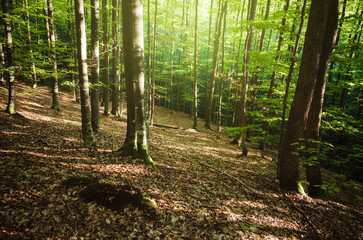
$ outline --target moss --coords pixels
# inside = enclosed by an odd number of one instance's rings
[[[15,106],[14,105],[10,105],[6,108],[5,112],[9,113],[9,114],[13,115],[17,113],[15,109]]]

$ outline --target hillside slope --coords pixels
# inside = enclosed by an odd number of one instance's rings
[[[74,101],[71,93],[62,92],[60,96],[61,112],[50,110],[51,99],[47,88],[30,89],[23,85],[17,85],[17,110],[20,115],[10,116],[2,111],[6,108],[7,90],[0,86],[0,239],[119,239],[135,238],[142,239],[363,239],[362,203],[355,198],[356,189],[343,187],[339,195],[328,195],[326,200],[304,197],[297,194],[282,194],[278,188],[278,183],[275,179],[276,153],[269,150],[262,152],[250,146],[249,156],[243,158],[239,157],[241,150],[215,131],[203,129],[203,120],[199,119],[199,130],[191,130],[192,122],[188,115],[156,107],[155,126],[150,128],[150,152],[158,169],[157,174],[146,167],[141,160],[119,157],[115,151],[123,144],[126,128],[126,119],[113,116],[106,117],[102,116],[100,132],[96,135],[99,151],[90,151],[82,146],[80,106]],[[141,194],[153,200],[158,205],[157,209],[144,208],[128,198]]]

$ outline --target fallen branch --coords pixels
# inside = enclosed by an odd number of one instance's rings
[[[313,223],[309,218],[304,212],[304,211],[297,207],[291,199],[287,197],[287,196],[284,192],[284,199],[287,200],[288,203],[290,203],[290,206],[302,215],[305,220],[313,230],[314,233],[316,237],[315,239],[319,239],[320,240],[321,238],[317,230],[317,229]]]
[[[247,185],[239,179],[225,172],[210,165],[199,161],[200,160],[197,160],[199,164],[209,168],[215,171],[225,175],[235,180],[243,186],[248,189],[255,193],[257,193],[257,191],[249,186]]]

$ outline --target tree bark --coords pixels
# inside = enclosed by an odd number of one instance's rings
[[[91,67],[91,76],[92,88],[90,89],[91,99],[91,116],[92,128],[95,133],[97,133],[99,129],[100,120],[99,107],[99,42],[98,38],[99,32],[99,0],[92,0],[91,3]]]
[[[34,59],[33,52],[31,44],[32,42],[30,24],[29,13],[28,4],[28,0],[24,0],[24,6],[26,9],[25,16],[27,27],[27,38],[28,36],[27,42],[29,49],[29,53],[31,61],[31,67],[30,65],[32,75],[31,84],[32,84],[32,88],[36,88],[37,86],[37,77],[35,64]]]
[[[307,149],[311,148],[320,149],[319,143],[320,139],[320,135],[319,133],[321,121],[321,116],[323,107],[325,86],[326,82],[326,74],[332,51],[336,41],[339,9],[339,4],[340,0],[330,0],[327,19],[327,24],[324,35],[323,45],[320,58],[319,65],[312,103],[309,112],[305,134]],[[308,187],[309,195],[313,197],[320,196],[322,195],[323,191],[321,187],[322,181],[319,162],[317,161],[312,164],[308,164],[306,169],[307,179],[309,183]],[[318,155],[318,151],[316,153],[312,153],[309,157]],[[308,141],[312,139],[316,141]]]
[[[197,103],[197,59],[198,35],[198,0],[196,0],[195,3],[195,28],[194,33],[195,37],[194,42],[195,40],[194,53],[194,82],[193,101],[193,117],[194,121],[193,126],[194,129],[197,129],[197,112],[198,108]]]
[[[289,93],[290,85],[296,61],[297,61],[297,56],[296,56],[300,40],[300,38],[302,30],[304,23],[305,16],[305,12],[307,0],[304,0],[303,5],[301,12],[301,15],[299,29],[295,40],[295,44],[293,49],[292,54],[289,71],[286,81],[285,93],[283,102],[283,106],[282,119],[280,130],[280,140],[278,152],[277,169],[277,178],[279,178],[280,172],[280,167],[281,155],[283,139],[284,134],[285,130],[286,115],[287,107],[287,102]]]
[[[222,128],[221,125],[222,125],[221,121],[222,107],[222,98],[223,88],[223,84],[225,77],[226,77],[224,72],[225,60],[225,37],[227,14],[227,6],[224,14],[224,18],[222,38],[222,61],[220,75],[220,84],[218,100],[218,106],[217,121],[218,127],[217,131],[220,132],[221,132]]]
[[[103,32],[103,62],[103,99],[104,111],[104,115],[107,116],[109,115],[109,64],[108,43],[108,0],[102,0],[102,12]]]
[[[119,66],[118,45],[118,38],[117,7],[117,0],[112,0],[112,105],[111,114],[118,116],[120,116],[119,107],[119,87],[120,83]]]
[[[319,63],[324,37],[328,8],[330,0],[312,0],[309,18],[303,52],[298,80],[295,94],[290,113],[285,136],[283,142],[281,155],[280,174],[280,187],[282,190],[293,191],[297,191],[298,187],[297,183],[299,174],[298,163],[299,157],[297,153],[298,149],[299,141],[303,136],[305,124],[310,106],[312,101],[313,93],[320,62]]]
[[[55,29],[53,15],[53,9],[52,0],[47,0],[48,13],[49,23],[50,43],[51,51],[51,60],[53,64],[53,71],[51,79],[52,79],[52,106],[51,108],[57,111],[61,110],[60,109],[59,105],[58,82],[58,70],[57,66],[56,49]]]
[[[80,84],[81,104],[82,126],[82,133],[84,144],[87,148],[96,149],[96,144],[93,133],[91,119],[90,103],[89,88],[88,77],[87,54],[86,26],[85,20],[83,0],[75,0],[75,9],[76,25],[77,47],[78,58],[79,68],[79,80]]]
[[[211,118],[212,110],[212,105],[215,86],[215,80],[217,68],[217,63],[219,48],[219,44],[222,26],[222,16],[227,6],[228,5],[224,4],[221,10],[221,11],[220,15],[218,19],[217,30],[215,34],[213,58],[211,78],[208,97],[207,106],[206,104],[205,128],[210,129]]]
[[[156,57],[156,51],[157,43],[156,45],[157,37],[157,7],[158,3],[157,0],[155,0],[155,10],[154,23],[153,42],[153,63],[152,80],[152,84],[151,101],[150,106],[151,104],[150,119],[150,126],[154,125],[153,124],[154,113],[155,101],[155,75]]]
[[[145,81],[144,70],[144,59],[143,24],[143,13],[142,0],[122,0],[122,18],[123,32],[124,58],[127,96],[127,130],[125,142],[119,151],[124,155],[130,155],[142,158],[150,168],[157,170],[148,152],[148,138],[145,111],[145,96],[144,85]]]
[[[8,88],[8,103],[5,112],[9,113],[10,114],[16,114],[15,95],[16,94],[15,89],[15,82],[14,71],[15,65],[13,55],[13,42],[12,29],[11,12],[11,8],[12,4],[8,2],[11,0],[2,0],[3,18],[4,25],[5,29],[6,39],[5,47],[6,55],[5,59],[6,61],[6,66],[7,70],[6,77]]]

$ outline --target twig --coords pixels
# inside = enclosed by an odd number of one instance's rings
[[[256,190],[247,185],[243,182],[237,178],[227,173],[212,166],[208,164],[201,162],[198,160],[197,161],[199,164],[209,168],[215,171],[225,175],[229,177],[234,179],[235,180],[243,186],[248,189],[255,193],[257,193]]]
[[[305,220],[310,226],[312,228],[314,233],[316,237],[316,239],[318,239],[320,240],[321,238],[317,230],[317,229],[313,223],[309,218],[304,212],[304,211],[297,207],[291,199],[287,197],[287,196],[284,192],[284,195],[283,195],[285,199],[289,202],[292,207],[293,208],[301,214]]]

